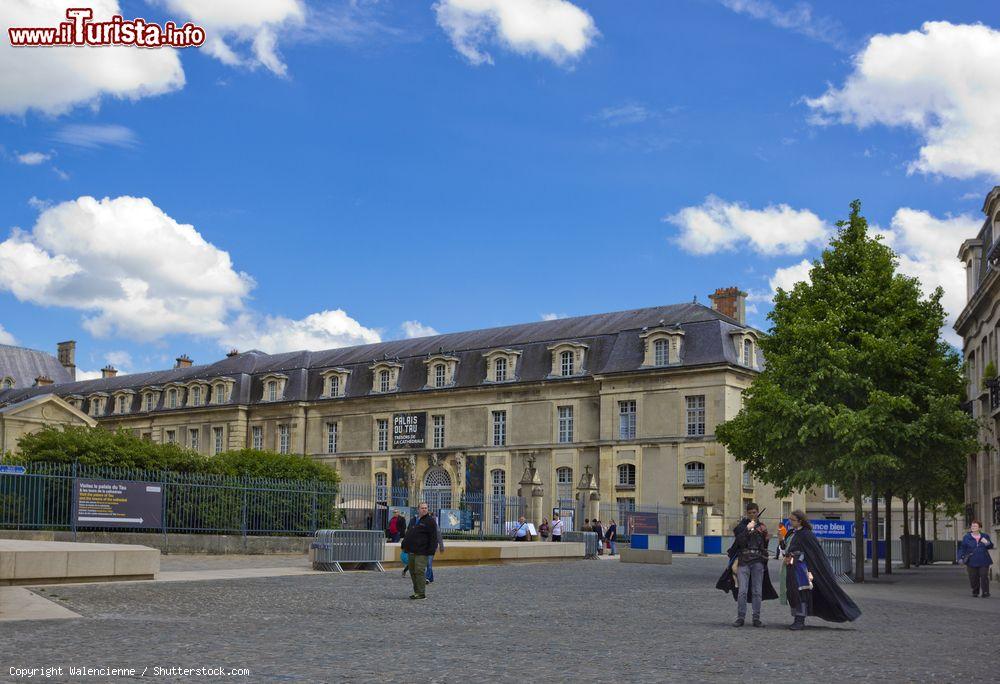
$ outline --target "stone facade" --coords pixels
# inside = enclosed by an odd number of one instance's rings
[[[987,194],[982,210],[985,215],[984,224],[977,236],[962,243],[958,255],[966,270],[967,286],[967,304],[955,323],[955,329],[963,339],[963,353],[967,370],[967,406],[980,425],[979,441],[981,449],[969,457],[966,486],[966,522],[974,517],[980,519],[988,531],[992,531],[995,540],[1000,534],[1000,442],[1000,385],[995,374],[998,363],[1000,339],[1000,186],[996,186]],[[1000,562],[995,550],[994,560]]]

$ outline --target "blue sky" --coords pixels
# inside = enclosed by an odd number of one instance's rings
[[[95,9],[159,21],[191,19],[205,27],[212,44],[184,50],[125,48],[14,48],[0,43],[0,340],[48,350],[69,337],[78,340],[78,366],[93,372],[110,361],[126,372],[167,366],[182,352],[203,363],[219,358],[229,346],[275,351],[397,338],[431,329],[443,332],[683,301],[735,284],[751,292],[751,323],[764,327],[771,289],[800,277],[854,197],[901,255],[901,267],[931,286],[942,284],[953,317],[966,296],[956,248],[982,224],[981,202],[1000,174],[1000,34],[985,2],[784,3],[761,0],[683,0],[618,3],[577,0],[370,0],[234,2],[98,0]],[[11,0],[0,11],[3,28],[62,13],[57,0]]]

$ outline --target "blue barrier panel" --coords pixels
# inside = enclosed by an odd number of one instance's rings
[[[706,536],[704,539],[704,545],[703,552],[707,554],[722,554],[722,536]]]
[[[670,535],[667,539],[668,550],[677,553],[684,553],[684,543],[685,537],[681,535]]]
[[[631,537],[630,545],[632,549],[640,549],[645,550],[649,548],[649,544],[648,535],[642,534],[632,534]]]

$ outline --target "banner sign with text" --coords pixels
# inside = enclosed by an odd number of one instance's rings
[[[626,528],[629,534],[659,534],[659,517],[657,513],[632,512],[626,512]]]
[[[76,526],[89,527],[162,528],[163,493],[161,484],[148,482],[78,479],[74,493]]]
[[[815,537],[834,539],[852,539],[854,536],[854,521],[838,520],[822,520],[810,520]],[[867,521],[865,521],[863,527],[863,535],[866,539],[868,535],[867,525]]]
[[[426,413],[401,413],[393,415],[393,448],[425,448]]]

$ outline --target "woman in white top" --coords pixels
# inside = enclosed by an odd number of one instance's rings
[[[552,542],[560,542],[564,527],[564,523],[561,517],[556,517],[552,519],[551,528]]]

